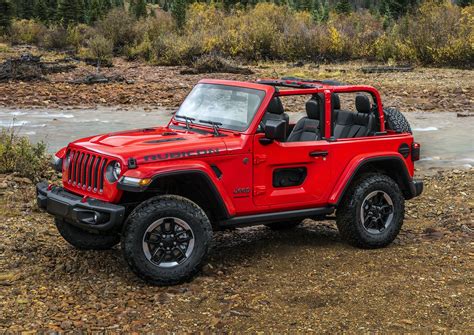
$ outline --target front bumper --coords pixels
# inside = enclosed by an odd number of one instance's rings
[[[410,197],[407,199],[410,199],[419,196],[423,191],[423,181],[419,179],[415,179],[410,182]]]
[[[44,182],[37,184],[37,200],[38,206],[57,218],[63,219],[68,222],[83,229],[94,231],[111,231],[120,228],[125,218],[125,207],[105,202],[91,198],[84,198],[75,194],[68,192],[61,187],[55,186],[49,189],[48,184]]]

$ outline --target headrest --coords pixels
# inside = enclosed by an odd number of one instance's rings
[[[320,118],[320,110],[318,101],[313,99],[311,99],[306,102],[306,110],[308,118],[311,119],[319,120]]]
[[[334,93],[331,96],[332,101],[331,102],[333,111],[334,110],[340,110],[341,108],[340,99],[338,94]]]
[[[371,109],[371,106],[369,98],[365,95],[357,95],[356,98],[355,102],[356,108],[359,113],[370,113]]]
[[[274,97],[270,102],[267,108],[267,112],[272,114],[276,114],[279,115],[284,113],[284,108],[281,101],[279,97]]]

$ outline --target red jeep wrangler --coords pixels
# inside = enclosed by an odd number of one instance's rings
[[[374,87],[345,85],[336,82],[284,78],[279,80],[260,80],[256,82],[241,82],[218,80],[202,80],[195,86],[166,127],[155,127],[89,137],[71,143],[55,155],[55,166],[62,174],[63,187],[41,183],[37,185],[37,198],[39,206],[55,217],[56,227],[67,242],[80,249],[108,249],[121,242],[124,257],[133,271],[149,283],[161,285],[177,284],[191,278],[199,269],[208,251],[213,230],[263,223],[273,229],[292,228],[306,218],[317,220],[335,219],[342,237],[354,246],[365,248],[383,247],[392,242],[400,230],[404,219],[404,201],[419,195],[423,187],[422,181],[414,180],[414,162],[420,157],[420,145],[415,143],[407,120],[395,109],[383,109],[379,93]],[[300,112],[307,112],[296,124],[290,124],[282,102],[301,100]]]

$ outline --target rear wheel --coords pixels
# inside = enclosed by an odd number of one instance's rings
[[[276,231],[279,230],[288,230],[296,227],[302,223],[302,220],[288,220],[290,221],[275,222],[266,224],[264,225],[271,229]]]
[[[126,222],[123,233],[122,242],[122,247],[125,259],[134,273],[149,283],[157,285],[172,285],[181,283],[189,279],[197,273],[201,267],[202,262],[207,254],[212,237],[212,230],[210,222],[204,211],[191,201],[183,197],[167,195],[153,198],[148,200],[136,208]]]
[[[336,213],[336,222],[341,236],[352,245],[364,248],[376,248],[383,247],[391,243],[398,234],[402,226],[404,217],[404,198],[396,182],[388,176],[379,174],[364,175],[354,183],[344,197]]]
[[[120,236],[117,234],[93,233],[80,229],[61,219],[56,218],[55,221],[56,226],[60,234],[67,242],[73,246],[78,249],[85,250],[105,250],[110,249],[116,245],[120,242]]]

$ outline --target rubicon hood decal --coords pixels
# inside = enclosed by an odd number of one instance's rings
[[[201,149],[181,151],[176,151],[163,153],[153,154],[147,155],[143,157],[138,159],[138,162],[146,162],[159,161],[171,159],[187,158],[190,157],[206,155],[219,154],[219,148],[205,148]]]

